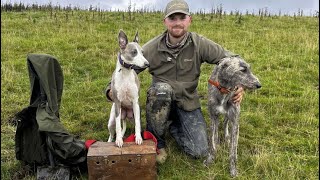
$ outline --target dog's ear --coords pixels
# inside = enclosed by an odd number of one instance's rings
[[[139,35],[137,30],[133,41],[134,42],[139,43]]]
[[[235,66],[234,62],[229,59],[225,59],[217,66],[217,70],[214,72],[216,72],[215,76],[217,76],[219,81],[223,80],[227,80],[226,81],[230,78],[231,78],[235,71],[235,69],[234,71]]]
[[[239,71],[240,71],[241,67],[241,63],[239,59],[231,59],[228,61],[226,68],[225,66],[225,71],[227,76],[230,77],[234,76],[235,73]]]
[[[123,30],[121,30],[119,31],[118,40],[120,49],[123,50],[125,49],[127,44],[128,44],[128,40],[126,35]]]

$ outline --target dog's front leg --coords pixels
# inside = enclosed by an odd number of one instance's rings
[[[223,139],[224,141],[227,145],[227,147],[230,147],[230,138],[229,127],[228,123],[229,125],[229,118],[228,120],[227,116],[225,116],[224,121],[223,127],[224,131],[224,139]]]
[[[219,115],[215,112],[212,112],[215,110],[211,109],[210,114],[211,124],[210,129],[211,127],[211,139],[209,141],[209,153],[207,158],[204,162],[205,165],[207,165],[211,164],[216,156],[217,152],[217,147],[219,143],[218,135],[219,119],[218,120]]]
[[[115,134],[115,103],[113,103],[112,106],[109,119],[108,123],[109,137],[108,142],[112,142],[113,139]]]
[[[231,134],[230,151],[230,173],[232,177],[238,176],[237,175],[237,170],[236,166],[237,162],[237,150],[239,134],[239,121],[240,109],[239,105],[234,105],[234,108],[230,112],[228,115],[229,120],[230,118],[231,124]]]
[[[136,144],[141,145],[143,141],[141,135],[141,129],[140,114],[140,110],[138,99],[135,99],[133,102],[133,110],[135,122],[135,140]]]
[[[116,140],[115,142],[118,147],[122,147],[123,145],[123,140],[121,129],[122,131],[121,126],[121,104],[119,103],[115,103],[115,108],[116,124]]]

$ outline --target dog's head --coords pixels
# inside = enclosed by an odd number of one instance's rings
[[[261,88],[261,83],[260,83],[258,78],[251,72],[250,65],[244,61],[241,57],[237,56],[233,57],[228,57],[221,60],[220,64],[215,67],[212,77],[213,78],[217,79],[221,85],[222,86],[230,88],[234,88],[234,87],[239,85],[246,89],[252,90],[256,89]]]
[[[121,58],[124,62],[125,63],[134,66],[134,67],[145,68],[149,67],[149,63],[145,58],[143,55],[143,52],[142,47],[138,44],[139,40],[139,36],[137,31],[134,39],[133,42],[128,42],[128,39],[124,31],[122,30],[120,30],[118,35],[118,39],[120,50],[120,54]]]

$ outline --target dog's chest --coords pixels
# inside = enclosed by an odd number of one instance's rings
[[[226,114],[232,112],[236,112],[239,108],[240,110],[240,105],[238,103],[234,103],[232,99],[232,98],[234,94],[233,91],[232,93],[225,95],[215,103],[215,107],[216,111],[220,113],[221,114]]]
[[[216,109],[219,113],[224,114],[226,113],[226,108],[225,99],[221,99],[223,100],[216,106]]]
[[[119,74],[115,76],[115,83],[114,85],[117,92],[117,99],[121,102],[126,104],[129,103],[131,104],[132,100],[138,97],[138,85],[136,81],[136,79],[133,73],[123,74],[119,73]]]
[[[226,114],[228,109],[230,99],[230,95],[222,95],[224,96],[220,99],[219,100],[217,103],[216,108],[217,111],[222,114]]]

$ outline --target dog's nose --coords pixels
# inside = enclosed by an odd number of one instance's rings
[[[150,66],[148,62],[144,63],[145,66],[148,67]]]
[[[259,83],[257,83],[256,86],[257,89],[261,88],[263,86]]]

